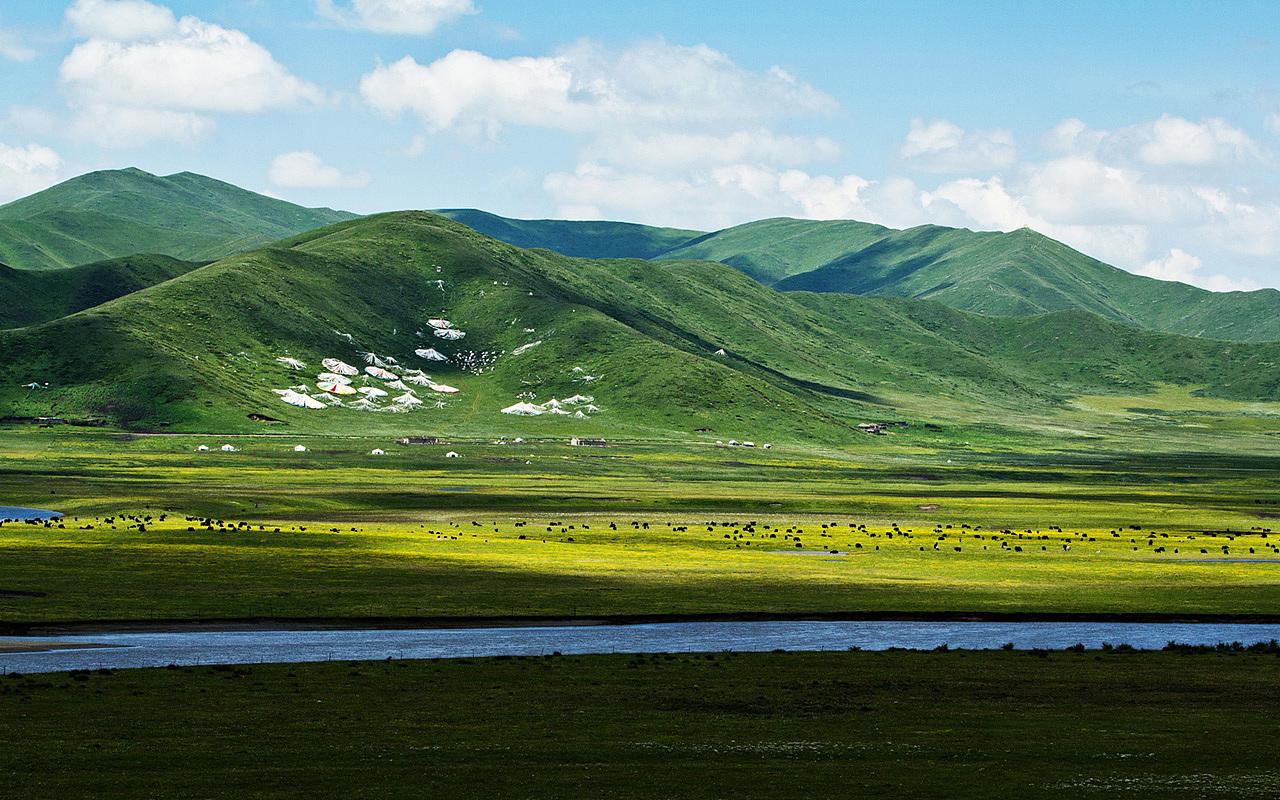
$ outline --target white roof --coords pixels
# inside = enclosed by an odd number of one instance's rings
[[[501,410],[501,413],[522,416],[536,416],[541,415],[546,412],[542,407],[526,402],[520,402]]]
[[[326,370],[342,375],[352,376],[358,374],[359,370],[355,367],[335,358],[327,358],[322,360],[322,364]]]
[[[370,455],[375,455],[379,456],[381,455],[385,455],[385,450],[374,448],[370,453]]]

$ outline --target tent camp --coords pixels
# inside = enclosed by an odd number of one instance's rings
[[[435,336],[447,341],[458,341],[466,336],[465,332],[455,329],[449,328],[451,329],[436,329],[434,332]]]
[[[447,319],[428,319],[428,325],[437,330],[443,330],[452,328],[453,324]]]
[[[365,372],[369,375],[380,380],[389,381],[395,381],[399,379],[399,376],[383,368],[376,366],[369,366],[365,368]]]

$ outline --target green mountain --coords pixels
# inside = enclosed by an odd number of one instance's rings
[[[0,261],[18,269],[51,269],[69,267],[137,253],[156,253],[190,261],[210,261],[304,231],[354,217],[351,213],[324,209],[310,209],[250,192],[211,178],[184,172],[162,178],[133,168],[89,173],[0,207]]]
[[[1143,393],[1163,384],[1198,387],[1208,396],[1248,401],[1280,399],[1280,345],[1242,345],[1139,331],[1080,311],[1002,318],[964,313],[936,303],[832,294],[780,293],[723,264],[696,261],[588,260],[512,247],[432,213],[400,212],[341,223],[208,265],[86,310],[31,327],[0,332],[0,406],[20,415],[107,416],[129,425],[235,431],[258,425],[250,415],[273,417],[300,431],[436,431],[480,435],[698,434],[845,441],[858,421],[907,415],[916,418],[1048,419],[1078,394]],[[425,404],[407,413],[390,413],[387,399],[312,410],[287,406],[275,392],[295,385],[311,396],[323,357],[363,366],[371,353],[399,375],[414,367],[461,391],[453,395],[415,387]],[[590,394],[582,417],[550,414],[526,418],[499,413],[505,407]],[[429,361],[414,352],[430,347],[448,356],[447,363]],[[365,377],[354,382],[378,389],[387,384]],[[306,365],[295,371],[280,358],[298,359]]]
[[[655,258],[703,234],[697,231],[654,227],[631,223],[600,221],[530,220],[512,219],[473,209],[444,209],[436,212],[495,239],[526,249],[539,248],[550,249],[565,255],[587,258]]]
[[[613,238],[615,223],[511,220],[471,211],[453,217],[488,235],[516,245],[544,247],[569,255],[721,261],[781,291],[813,291],[933,300],[956,309],[997,316],[1025,316],[1079,308],[1111,320],[1149,330],[1231,341],[1280,341],[1280,291],[1267,289],[1251,292],[1215,293],[1184,284],[1139,276],[1111,266],[1028,229],[1007,233],[974,231],[928,225],[900,231],[862,222],[767,219],[693,237],[659,249],[686,232],[626,225],[626,237]]]
[[[16,270],[0,263],[0,297],[14,298],[19,301],[0,304],[0,328],[21,327],[47,321],[83,310],[186,273],[200,266],[198,262],[187,262],[160,255],[135,255],[57,270]]]

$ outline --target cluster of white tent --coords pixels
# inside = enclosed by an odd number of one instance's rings
[[[554,398],[541,404],[535,404],[526,399],[500,410],[501,413],[519,416],[539,416],[546,415],[565,416],[581,419],[588,419],[590,413],[596,413],[601,411],[600,407],[594,404],[594,397],[578,394],[561,400]]]
[[[412,386],[420,386],[438,394],[457,394],[460,389],[437,381],[420,369],[400,369],[394,357],[365,352],[360,355],[368,365],[362,369],[330,356],[321,361],[322,371],[317,373],[314,388],[302,384],[274,391],[284,403],[313,411],[336,406],[354,410],[403,413],[425,404]],[[293,357],[278,357],[277,361],[294,370],[305,369],[306,363]],[[434,350],[420,351],[416,354],[429,360],[446,361],[447,357]],[[435,407],[443,407],[444,401],[435,402]],[[396,367],[399,372],[393,372],[388,367]]]

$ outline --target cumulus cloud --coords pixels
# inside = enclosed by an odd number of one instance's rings
[[[71,131],[77,138],[108,148],[126,148],[142,146],[156,141],[173,141],[181,143],[190,143],[207,136],[217,125],[211,117],[195,113],[151,108],[89,104],[79,109],[71,123]]]
[[[88,39],[76,45],[59,68],[60,85],[78,114],[72,130],[102,143],[124,146],[160,139],[191,140],[214,129],[214,113],[254,113],[321,103],[326,97],[321,89],[294,76],[265,49],[240,31],[226,28],[189,16],[177,20],[167,8],[140,0],[80,0],[66,12],[75,32]],[[121,136],[113,142],[110,137],[114,132]]]
[[[1272,134],[1280,135],[1280,113],[1272,113],[1265,118],[1265,126]]]
[[[433,132],[451,129],[494,136],[506,125],[522,125],[573,131],[596,132],[633,126],[736,124],[801,112],[825,111],[834,107],[833,99],[775,66],[762,74],[743,70],[724,54],[705,46],[678,46],[658,38],[616,52],[591,42],[580,42],[551,56],[496,59],[474,51],[456,50],[425,66],[410,57],[378,68],[363,77],[360,88],[366,104],[389,117],[412,112]]]
[[[172,33],[177,27],[177,19],[169,8],[141,0],[76,0],[66,11],[65,16],[74,34],[81,38],[99,38],[117,41],[132,41],[140,39],[159,38]]]
[[[1252,138],[1236,127],[1219,118],[1209,118],[1196,122],[1174,115],[1164,114],[1155,120],[1114,130],[1091,130],[1081,119],[1065,119],[1046,136],[1046,145],[1060,153],[1089,154],[1111,161],[1125,161],[1157,167],[1238,164],[1260,159],[1263,151]]]
[[[899,152],[904,161],[911,167],[925,171],[949,173],[998,170],[1011,164],[1017,159],[1017,150],[1012,134],[1006,130],[968,131],[947,120],[933,120],[928,122],[915,118]]]
[[[5,201],[41,190],[58,182],[63,164],[61,157],[54,150],[36,143],[23,146],[12,146],[0,143],[0,201]]]
[[[315,7],[320,16],[344,27],[366,30],[379,33],[411,35],[430,35],[439,27],[463,16],[477,12],[471,0],[353,0],[349,3],[337,3],[332,0],[316,0]]]
[[[1167,281],[1175,281],[1221,292],[1232,291],[1248,291],[1260,288],[1255,282],[1245,279],[1235,279],[1219,274],[1201,274],[1202,263],[1200,258],[1175,247],[1171,249],[1165,257],[1149,261],[1134,271],[1139,274]]]
[[[357,188],[367,186],[371,181],[371,176],[365,170],[347,174],[335,167],[328,165],[315,153],[308,151],[296,151],[277,156],[272,162],[269,168],[269,180],[276,186],[288,188]]]
[[[19,35],[10,30],[0,27],[0,58],[22,62],[29,61],[35,58],[37,52],[32,48],[27,46]]]

